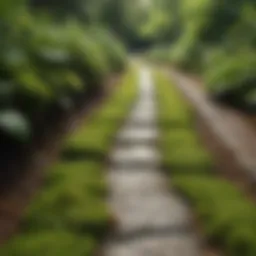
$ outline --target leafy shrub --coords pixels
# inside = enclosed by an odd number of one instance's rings
[[[209,88],[215,99],[216,99],[242,109],[256,111],[256,102],[252,93],[255,91],[256,78],[255,74],[256,68],[255,53],[246,51],[239,54],[229,57],[223,54],[221,55],[213,61],[205,75],[206,82]],[[211,69],[210,67],[215,67]]]
[[[191,42],[187,42],[191,44],[187,45],[183,45],[179,42],[172,50],[170,58],[171,63],[175,66],[183,70],[188,71],[196,71],[200,70],[201,60],[202,56],[201,55],[200,47],[195,43]]]
[[[34,233],[28,234],[18,238],[13,242],[7,245],[2,251],[3,255],[18,256],[24,255],[25,256],[32,256],[36,255],[41,256],[47,255],[52,256],[61,255],[65,256],[72,255],[91,255],[95,249],[95,242],[89,237],[83,237],[77,236],[72,233],[67,232],[63,231],[44,231],[46,232]]]
[[[19,5],[14,1],[10,1],[3,6],[6,12],[0,12],[0,31],[1,37],[0,62],[1,66],[0,71],[0,110],[11,112],[15,112],[17,121],[23,119],[26,124],[27,134],[33,134],[36,124],[45,122],[47,118],[47,113],[57,110],[64,111],[72,109],[77,103],[77,99],[78,95],[86,95],[91,97],[101,91],[106,77],[110,75],[114,72],[120,72],[124,70],[126,61],[125,56],[125,52],[122,47],[113,36],[104,31],[97,36],[93,35],[90,28],[83,25],[75,21],[56,22],[49,16],[33,15],[28,11],[25,1],[18,1]],[[8,128],[8,125],[2,125],[0,129],[14,138],[19,138],[21,133],[16,129]],[[24,139],[29,140],[28,135]]]
[[[169,50],[164,52],[156,51],[152,59],[155,60],[170,63],[174,66],[184,71],[198,74],[206,77],[205,82],[211,88],[210,92],[213,98],[229,104],[243,110],[256,113],[255,88],[255,56],[256,44],[255,21],[256,9],[254,0],[229,0],[223,1],[199,0],[193,1],[183,0],[172,5],[168,11],[172,13],[166,23],[172,27],[170,31],[175,32],[176,38],[169,42]],[[159,9],[163,18],[165,14],[165,9]]]

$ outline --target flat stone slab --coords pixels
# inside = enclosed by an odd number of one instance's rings
[[[128,126],[128,128],[123,130],[117,137],[118,142],[127,141],[128,141],[131,143],[151,143],[156,142],[156,141],[158,137],[158,132],[156,127],[152,126],[140,127],[136,128],[137,126],[135,125],[131,125],[133,126]]]
[[[197,256],[201,255],[197,253],[198,249],[195,245],[195,241],[188,236],[180,236],[167,234],[165,235],[160,234],[154,235],[148,237],[146,236],[134,239],[128,239],[128,241],[116,241],[111,244],[107,245],[106,250],[106,256]],[[170,240],[170,235],[172,237]]]
[[[151,166],[149,165],[155,166],[159,165],[160,160],[160,156],[158,151],[156,149],[148,147],[147,145],[137,145],[137,144],[133,146],[124,146],[118,147],[112,152],[111,157],[111,161],[114,165],[116,164],[125,166],[130,165],[132,165],[136,167],[136,165],[141,166],[145,165],[146,166]]]

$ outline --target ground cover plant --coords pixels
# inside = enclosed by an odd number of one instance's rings
[[[107,154],[112,144],[115,133],[123,121],[131,106],[136,97],[136,84],[137,74],[136,70],[132,68],[124,77],[113,93],[99,109],[92,113],[85,123],[76,132],[66,139],[63,148],[60,160],[50,169],[42,190],[36,197],[34,201],[27,211],[21,224],[21,228],[20,233],[0,249],[0,255],[16,256],[45,255],[49,256],[64,255],[90,256],[94,253],[103,237],[111,226],[112,215],[106,205],[107,190],[104,173]]]
[[[246,256],[252,256],[256,254],[256,207],[241,191],[229,182],[218,177],[214,173],[211,158],[198,141],[198,136],[194,128],[193,121],[193,115],[185,102],[182,98],[180,93],[165,75],[158,73],[155,78],[158,103],[159,121],[161,136],[160,146],[163,156],[163,161],[164,167],[170,179],[171,186],[175,186],[179,192],[185,195],[202,224],[204,233],[211,244],[220,247],[226,255],[235,256],[243,255]]]

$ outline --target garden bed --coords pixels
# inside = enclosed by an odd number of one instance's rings
[[[224,163],[215,162],[215,157],[206,150],[202,142],[199,138],[195,125],[199,121],[194,119],[194,115],[192,110],[185,102],[177,88],[169,81],[168,76],[160,75],[156,77],[160,117],[161,141],[161,147],[163,154],[163,161],[165,169],[170,180],[170,185],[175,187],[179,193],[182,193],[188,201],[197,218],[206,242],[212,247],[207,251],[212,251],[211,248],[219,248],[224,253],[228,255],[237,256],[241,255],[248,256],[255,255],[256,251],[256,236],[255,229],[256,209],[252,200],[235,185],[228,180],[224,179],[218,174],[222,172],[223,167],[227,173],[230,167],[230,162],[234,164],[233,158],[226,156],[224,158]],[[211,149],[218,150],[216,145]],[[208,140],[213,139],[207,135]]]
[[[96,95],[84,101],[84,103],[74,110],[61,115],[57,116],[51,126],[47,126],[43,129],[43,133],[38,136],[29,144],[24,146],[24,148],[18,152],[7,152],[7,161],[2,165],[0,177],[1,177],[0,196],[0,223],[1,227],[0,238],[0,243],[2,243],[15,233],[17,230],[18,223],[23,212],[41,186],[47,169],[58,157],[61,149],[61,144],[66,135],[70,133],[77,128],[77,126],[93,112],[103,104],[115,88],[120,80],[119,76],[114,76],[105,85],[105,90],[103,90],[101,94]]]
[[[37,196],[26,212],[25,216],[22,220],[18,234],[5,245],[2,249],[4,255],[15,255],[15,252],[25,256],[32,255],[58,255],[62,254],[67,255],[82,255],[91,255],[97,247],[99,240],[101,240],[111,224],[111,216],[105,204],[107,189],[105,185],[103,169],[109,147],[119,122],[121,122],[132,101],[135,96],[134,84],[133,82],[134,72],[130,72],[125,77],[122,83],[112,94],[96,111],[93,111],[77,131],[70,137],[66,141],[63,146],[62,140],[58,140],[58,148],[62,145],[61,156],[59,160],[50,170],[44,179],[42,173],[38,173],[36,179],[28,175],[28,180],[34,188],[26,188],[31,193],[33,189],[38,190],[39,183],[43,183],[43,189]],[[75,119],[70,119],[69,125],[66,126],[68,131],[73,130],[79,124],[73,125],[76,120],[86,113],[82,110]],[[19,193],[24,197],[26,195]],[[54,243],[50,242],[54,239]],[[13,226],[13,219],[11,223]]]

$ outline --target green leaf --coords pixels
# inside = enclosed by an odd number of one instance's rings
[[[83,83],[80,77],[75,73],[71,71],[67,72],[66,72],[64,77],[65,77],[66,80],[68,84],[72,86],[73,88],[78,89],[82,89],[83,85]]]
[[[21,90],[26,91],[26,92],[31,94],[36,95],[42,98],[51,98],[52,94],[51,88],[47,85],[43,79],[32,69],[30,68],[31,69],[20,70],[20,73],[18,74],[16,79],[21,88]]]
[[[28,140],[31,134],[31,128],[29,123],[23,115],[15,110],[4,110],[0,112],[0,129],[7,133],[16,139],[23,142]]]

